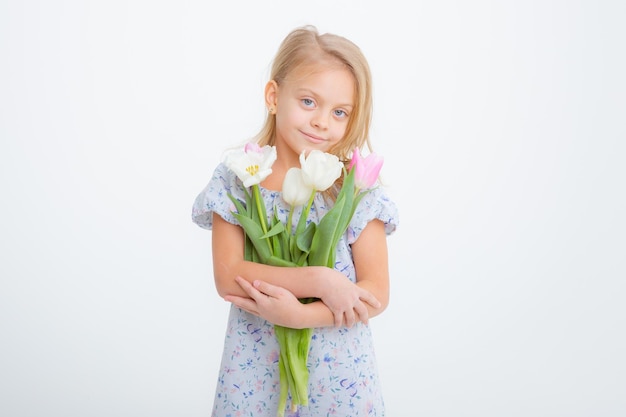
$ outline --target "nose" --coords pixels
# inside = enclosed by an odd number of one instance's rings
[[[311,125],[316,128],[319,129],[327,129],[328,125],[328,117],[325,112],[317,111],[313,116],[311,120]]]

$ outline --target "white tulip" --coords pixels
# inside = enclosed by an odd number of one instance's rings
[[[309,199],[313,190],[313,189],[306,184],[303,179],[301,168],[292,167],[286,173],[282,188],[283,199],[290,205],[295,207],[305,204]]]
[[[305,183],[311,188],[318,191],[323,191],[329,188],[342,173],[343,164],[339,160],[337,156],[317,150],[312,150],[307,157],[304,152],[300,155],[300,160],[302,172],[302,176]]]
[[[261,147],[254,143],[249,143],[242,149],[238,149],[227,154],[224,162],[229,169],[234,172],[243,183],[244,187],[248,187],[259,184],[272,173],[271,167],[277,158],[276,147],[268,145]]]

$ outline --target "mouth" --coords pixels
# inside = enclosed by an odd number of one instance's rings
[[[320,144],[325,142],[326,141],[325,139],[315,135],[304,132],[301,132],[307,140],[315,144]]]

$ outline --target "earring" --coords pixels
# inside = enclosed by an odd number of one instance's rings
[[[269,113],[273,115],[275,113],[275,109],[273,106],[268,108]]]

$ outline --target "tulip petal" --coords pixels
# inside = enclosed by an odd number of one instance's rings
[[[358,148],[355,148],[349,167],[349,168],[354,170],[355,176],[355,184],[358,189],[366,189],[372,187],[378,179],[383,163],[383,157],[374,153],[370,153],[367,157],[363,158]]]
[[[292,167],[286,173],[282,188],[282,195],[285,202],[294,207],[300,206],[306,203],[311,195],[312,189],[305,183],[302,175],[302,171],[300,168]]]
[[[236,174],[239,179],[243,182],[245,187],[249,187],[260,183],[268,177],[272,172],[271,167],[277,158],[276,147],[267,145],[262,147],[255,143],[248,143],[242,148],[232,151],[226,155],[224,162],[228,168]]]
[[[309,151],[309,156],[305,156],[304,151],[300,156],[300,160],[303,179],[306,184],[313,189],[319,191],[324,191],[334,184],[341,174],[343,165],[339,160],[337,156],[317,150]]]

